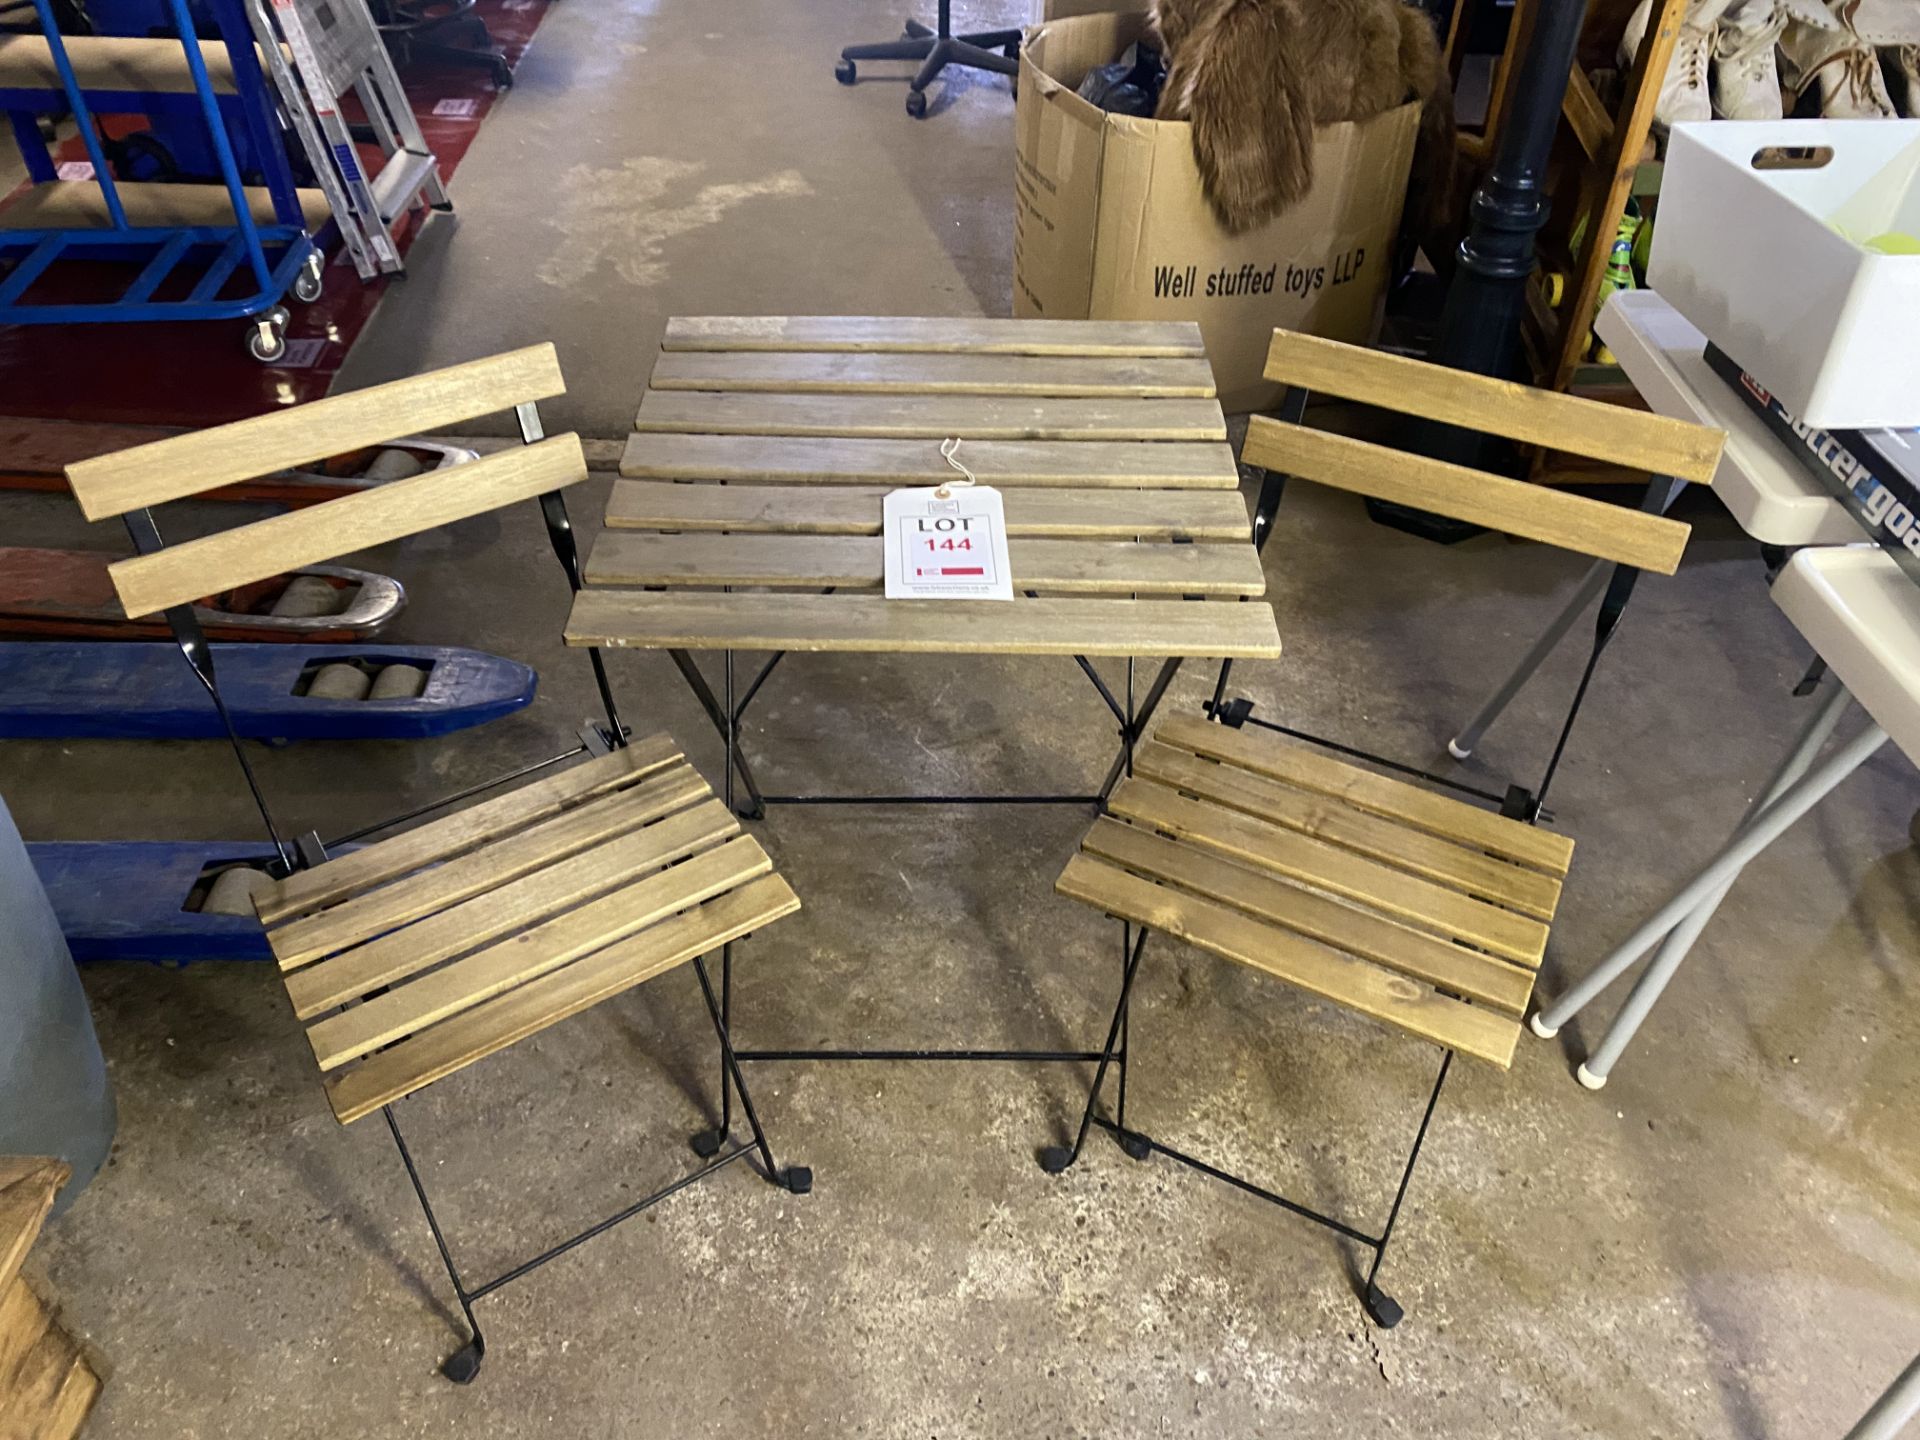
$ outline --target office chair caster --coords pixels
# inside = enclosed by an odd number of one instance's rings
[[[906,98],[905,107],[909,116],[918,119],[925,118],[928,111],[928,101],[924,92],[910,90]]]
[[[834,73],[836,79],[840,84],[852,86],[856,81],[857,73],[855,61],[843,58],[836,63]]]

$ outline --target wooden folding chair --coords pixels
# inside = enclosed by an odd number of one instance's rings
[[[1123,921],[1123,983],[1075,1142],[1042,1150],[1041,1166],[1056,1174],[1077,1161],[1093,1124],[1110,1130],[1134,1159],[1160,1153],[1334,1230],[1374,1252],[1360,1293],[1369,1317],[1386,1328],[1403,1313],[1376,1281],[1442,1088],[1456,1052],[1504,1069],[1510,1064],[1571,859],[1572,841],[1534,827],[1545,783],[1498,814],[1398,776],[1450,782],[1340,744],[1333,755],[1297,742],[1313,738],[1252,717],[1248,701],[1224,702],[1229,667],[1223,665],[1207,717],[1166,720],[1132,755],[1128,773],[1055,888]],[[1438,1045],[1444,1055],[1384,1226],[1376,1236],[1151,1139],[1125,1122],[1129,998],[1150,930],[1256,969]],[[1587,554],[1616,568],[1583,691],[1639,569],[1674,572],[1690,528],[1665,518],[1300,426],[1307,386],[1553,448],[1590,451],[1696,481],[1711,477],[1723,436],[1703,428],[1541,392],[1282,331],[1275,336],[1267,374],[1289,385],[1281,420],[1252,420],[1243,459],[1268,470],[1255,518],[1257,542],[1267,539],[1286,475],[1370,495]],[[1095,1113],[1109,1068],[1120,1071],[1113,1118]],[[1504,797],[1468,791],[1498,805]]]
[[[634,740],[622,726],[599,652],[589,651],[606,718],[583,727],[579,746],[338,840],[282,832],[238,738],[232,745],[278,857],[256,906],[323,1075],[327,1098],[342,1125],[379,1110],[391,1131],[472,1333],[441,1369],[456,1382],[473,1379],[486,1348],[472,1305],[483,1296],[738,1158],[757,1153],[767,1178],[798,1194],[812,1185],[806,1167],[778,1168],[739,1067],[702,957],[799,908],[798,898],[665,734]],[[67,472],[87,518],[123,516],[139,553],[109,569],[128,616],[164,613],[174,637],[224,719],[215,657],[192,612],[197,597],[537,497],[554,551],[575,590],[582,572],[562,490],[587,476],[582,444],[573,433],[544,439],[536,404],[565,390],[552,345],[542,345],[75,464]],[[707,1164],[482,1285],[463,1282],[395,1117],[395,1101],[583,1010],[690,960],[716,1031],[722,1066],[721,1124],[695,1141]],[[231,483],[510,408],[516,412],[523,446],[185,543],[164,545],[150,507]],[[736,1086],[752,1142],[727,1143]]]

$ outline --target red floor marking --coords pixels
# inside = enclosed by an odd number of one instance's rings
[[[323,296],[311,307],[290,302],[289,357],[303,368],[264,367],[245,352],[243,322],[26,326],[0,326],[0,391],[9,414],[53,419],[201,427],[323,396],[391,281],[360,282],[334,241]],[[451,177],[497,97],[486,69],[420,62],[400,72],[427,142],[439,158],[443,177]],[[550,0],[479,0],[477,8],[510,64],[518,66]],[[67,293],[102,293],[108,283],[125,288],[131,267],[82,262]],[[55,156],[60,161],[86,158],[77,139]],[[471,116],[436,115],[433,111],[468,109],[444,101],[472,101]],[[414,223],[395,236],[403,253],[412,243]],[[34,296],[46,299],[57,293],[50,287]]]

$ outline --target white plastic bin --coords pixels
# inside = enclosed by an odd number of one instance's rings
[[[1648,277],[1649,285],[1803,420],[1827,429],[1920,426],[1920,255],[1888,255],[1859,242],[1891,232],[1920,238],[1920,121],[1872,119],[1689,123],[1674,127],[1665,163]],[[1810,161],[1786,162],[1781,151],[1813,151]]]

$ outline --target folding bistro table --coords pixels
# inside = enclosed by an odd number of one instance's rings
[[[1277,658],[1281,647],[1199,331],[1193,324],[829,317],[672,319],[651,381],[565,634],[569,644],[669,651],[726,744],[728,803],[743,788],[748,816],[778,804],[1100,803],[1128,768],[1132,748],[1185,658]],[[767,794],[757,782],[740,738],[744,713],[788,653],[846,651],[1069,656],[1097,690],[1119,727],[1120,747],[1107,776],[1083,794]],[[1014,600],[888,600],[883,594],[882,499],[890,489],[963,482],[963,471],[1004,493]],[[1099,1050],[740,1050],[741,1059],[1097,1060]],[[773,652],[741,689],[735,679],[735,651]],[[721,652],[723,695],[716,696],[694,652]],[[1162,662],[1142,698],[1135,700],[1134,665],[1142,657]],[[1094,666],[1095,656],[1125,659],[1125,683],[1117,688]]]

